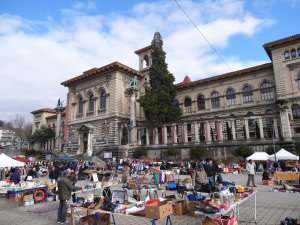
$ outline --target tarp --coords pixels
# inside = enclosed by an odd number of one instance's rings
[[[247,157],[247,160],[251,160],[250,159],[254,161],[267,161],[269,156],[266,152],[256,152],[251,155],[252,156]]]
[[[58,157],[55,157],[51,160],[60,160],[67,161],[71,161],[74,159],[66,153],[62,152],[63,153],[59,153]]]
[[[7,167],[23,167],[25,164],[24,163],[13,159],[9,157],[3,153],[0,156],[0,168]]]
[[[282,148],[282,149],[277,152],[276,155],[276,160],[299,160],[299,156],[297,156],[289,152]],[[274,155],[270,155],[268,159],[271,160],[275,161],[275,155],[273,154]]]
[[[79,155],[75,155],[71,157],[77,160],[89,161],[92,162],[101,167],[105,167],[106,165],[106,163],[102,160],[96,156],[87,156],[83,154],[77,154]]]

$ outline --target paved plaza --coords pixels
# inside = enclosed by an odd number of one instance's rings
[[[258,185],[257,190],[258,190],[257,197],[257,224],[266,225],[275,225],[280,223],[280,221],[286,217],[293,217],[295,218],[300,217],[300,194],[290,193],[281,193],[269,192],[270,187],[260,185],[261,181],[261,175],[256,175],[256,180]],[[57,202],[45,203],[38,204],[26,207],[20,207],[15,204],[17,203],[9,202],[5,198],[0,198],[0,225],[52,225],[56,224],[56,210]],[[121,216],[116,216],[116,223],[119,225],[142,224],[150,224],[148,220],[141,218]],[[241,207],[240,214],[241,220],[248,221],[253,220],[254,211],[253,208],[253,202],[247,202]],[[185,224],[194,225],[201,224],[199,218],[195,218],[188,216],[172,216],[172,221],[174,225]],[[224,178],[229,180],[234,181],[238,184],[245,184],[247,179],[246,175],[224,175]],[[242,222],[239,224],[252,224],[250,223]],[[164,224],[163,220],[157,224]]]

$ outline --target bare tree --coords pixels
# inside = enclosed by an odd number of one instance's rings
[[[18,140],[20,144],[20,148],[22,148],[23,143],[28,140],[31,135],[32,131],[32,125],[30,122],[26,122],[25,118],[22,115],[16,114],[14,118],[11,122],[13,126],[13,131],[15,132],[15,136]]]

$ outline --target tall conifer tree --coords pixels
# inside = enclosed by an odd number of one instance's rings
[[[152,41],[151,48],[152,46],[152,51],[151,55],[152,59],[152,64],[149,70],[149,77],[150,87],[146,88],[146,94],[139,99],[140,103],[144,110],[146,118],[147,118],[149,125],[153,127],[165,123],[177,121],[181,115],[181,110],[175,100],[176,92],[176,87],[174,84],[175,79],[173,75],[168,70],[168,66],[165,61],[166,57],[166,53],[164,52],[162,47],[163,43],[160,33],[156,32]]]

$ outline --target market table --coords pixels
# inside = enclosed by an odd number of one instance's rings
[[[86,211],[87,216],[88,215],[97,214],[97,213],[101,215],[101,214],[105,214],[111,216],[112,220],[113,221],[109,223],[112,224],[117,225],[115,218],[116,215],[121,216],[137,217],[137,216],[125,214],[119,213],[114,213],[109,211],[105,211],[100,209],[88,209],[81,207],[79,207],[75,204],[70,204],[71,212],[71,219],[70,224],[72,225],[76,225],[75,218],[75,209],[81,211],[79,210]],[[167,218],[166,223],[166,225],[172,225],[172,223],[170,215],[169,215],[165,218]],[[154,219],[146,218],[150,220],[151,225],[156,225],[156,221],[158,221],[158,219]]]
[[[287,181],[298,181],[300,177],[300,173],[292,172],[275,172],[273,176],[275,180],[280,181],[282,180]]]
[[[28,188],[23,188],[7,190],[6,197],[8,199],[12,198],[10,197],[20,196],[21,194],[28,193],[32,193],[36,202],[40,202],[44,200],[46,198],[46,194],[48,190],[47,186],[43,186]],[[38,192],[42,192],[44,193],[42,198],[39,201],[36,196]],[[22,199],[18,198],[19,201]]]
[[[249,196],[244,198],[239,201],[232,204],[231,204],[229,208],[221,212],[216,213],[212,214],[206,213],[200,211],[196,211],[195,214],[196,215],[205,217],[214,218],[229,214],[230,213],[236,213],[237,217],[237,221],[240,222],[254,223],[256,224],[257,213],[256,209],[257,211],[257,196],[256,198],[257,191],[252,192]],[[250,205],[250,199],[253,198],[254,198],[254,221],[242,221],[241,222],[239,212],[240,214],[240,205],[244,204],[245,202],[249,202]]]

